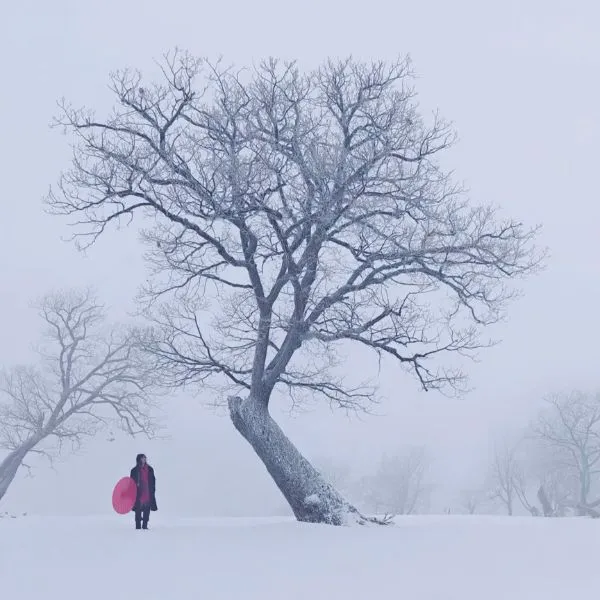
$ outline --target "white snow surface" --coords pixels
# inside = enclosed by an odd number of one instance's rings
[[[288,519],[172,519],[153,513],[150,531],[135,531],[130,517],[25,517],[0,519],[0,597],[12,600],[60,600],[153,599],[304,600],[402,599],[407,600],[564,600],[595,595],[600,587],[600,520],[440,516],[399,518],[393,527],[334,527],[299,524]]]

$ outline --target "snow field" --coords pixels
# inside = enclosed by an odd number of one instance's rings
[[[44,517],[0,518],[0,586],[3,598],[14,600],[116,600],[136,598],[147,600],[259,600],[380,600],[565,600],[582,595],[589,597],[600,589],[600,521],[576,519],[429,516],[402,518],[393,527],[331,527],[299,524],[288,519],[171,519],[154,512],[148,532],[134,530],[132,519],[113,517],[60,518]]]

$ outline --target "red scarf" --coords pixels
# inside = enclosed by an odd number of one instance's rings
[[[149,505],[150,503],[149,475],[149,471],[147,463],[140,468],[140,488],[141,486],[140,503],[142,505]]]

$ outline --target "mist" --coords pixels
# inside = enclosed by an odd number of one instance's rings
[[[285,406],[272,409],[283,429],[310,460],[350,464],[357,475],[369,473],[383,456],[407,445],[424,446],[432,457],[430,479],[435,488],[430,510],[438,513],[455,504],[461,491],[481,485],[486,476],[492,439],[527,425],[548,393],[597,388],[595,341],[599,337],[600,263],[597,229],[600,212],[595,183],[596,141],[600,135],[598,68],[600,45],[596,30],[600,10],[592,2],[506,2],[494,8],[473,1],[448,4],[438,0],[409,6],[380,2],[370,2],[368,16],[362,3],[307,3],[293,7],[274,2],[197,4],[190,2],[103,3],[101,7],[62,0],[54,3],[28,2],[7,6],[0,53],[5,84],[0,104],[4,118],[1,170],[4,184],[0,228],[0,331],[0,364],[6,367],[33,360],[32,348],[41,332],[31,301],[53,289],[93,285],[110,308],[111,320],[126,320],[134,308],[134,296],[148,274],[141,245],[132,232],[110,232],[84,254],[63,239],[70,235],[66,222],[44,213],[41,199],[71,159],[70,140],[48,126],[62,97],[105,113],[113,103],[106,85],[110,71],[132,66],[151,76],[158,71],[154,60],[175,47],[243,66],[269,56],[298,60],[301,67],[311,68],[328,56],[390,59],[408,52],[418,73],[417,88],[423,112],[438,110],[456,126],[460,140],[445,158],[474,200],[500,206],[504,213],[531,225],[543,224],[537,244],[550,248],[546,269],[523,283],[523,295],[510,305],[507,319],[489,332],[503,343],[480,352],[479,362],[465,362],[472,390],[460,399],[422,391],[414,379],[393,366],[380,370],[381,402],[371,415],[353,415],[318,405],[290,414]],[[67,454],[50,469],[45,461],[33,461],[31,476],[23,469],[0,505],[0,511],[45,515],[106,513],[115,481],[128,473],[138,452],[146,453],[156,472],[162,512],[194,516],[260,516],[290,514],[285,502],[252,450],[232,427],[225,409],[210,408],[213,392],[200,388],[171,395],[163,403],[165,439],[131,439],[120,433],[104,432],[75,455]],[[359,354],[346,356],[348,372],[360,372],[366,365]]]

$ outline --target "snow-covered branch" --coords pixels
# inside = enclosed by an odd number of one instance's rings
[[[437,115],[429,125],[417,114],[409,61],[366,64],[330,61],[314,72],[302,75],[296,65],[267,60],[245,78],[231,70],[178,52],[165,58],[162,84],[144,85],[139,74],[127,71],[114,74],[111,84],[119,105],[107,120],[65,105],[58,121],[78,138],[74,167],[64,174],[59,189],[48,198],[51,211],[75,217],[78,237],[93,240],[110,224],[140,213],[157,216],[156,225],[145,233],[155,277],[146,294],[152,304],[162,298],[174,314],[165,319],[164,307],[159,316],[162,331],[171,330],[159,354],[165,362],[172,359],[181,371],[176,382],[218,378],[228,389],[232,383],[267,401],[275,386],[291,384],[288,365],[297,363],[307,341],[359,344],[412,369],[426,389],[460,386],[464,378],[460,371],[443,369],[438,359],[451,352],[470,353],[487,344],[479,338],[481,326],[498,320],[511,293],[501,282],[529,272],[539,264],[531,246],[535,232],[516,222],[501,220],[490,207],[469,207],[461,191],[438,166],[436,156],[451,145],[455,134]],[[219,297],[209,308],[217,327],[207,323],[200,317],[182,319],[177,302],[207,296],[210,289]],[[175,337],[191,345],[184,353],[176,344]],[[229,354],[226,348],[231,340],[238,351]]]

